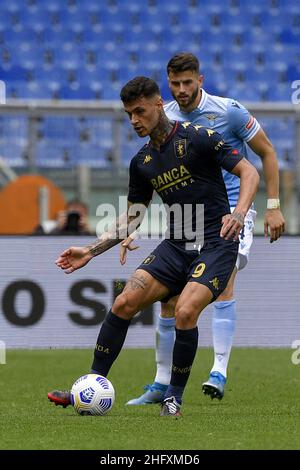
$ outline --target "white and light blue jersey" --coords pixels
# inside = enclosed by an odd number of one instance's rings
[[[169,119],[180,121],[186,121],[212,129],[221,134],[225,142],[238,150],[241,154],[247,158],[247,150],[246,143],[252,139],[260,129],[260,125],[244,106],[237,101],[230,98],[225,98],[208,94],[202,88],[202,96],[198,107],[190,113],[186,113],[181,111],[177,102],[173,101],[164,106],[165,111]],[[235,207],[239,198],[240,179],[236,176],[222,169],[224,180],[227,190],[230,207]]]

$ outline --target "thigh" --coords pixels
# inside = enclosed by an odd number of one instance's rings
[[[146,271],[141,269],[137,269],[133,274],[129,280],[128,280],[122,293],[126,296],[126,300],[129,305],[135,304],[137,311],[144,308],[153,303],[166,297],[169,293],[168,288]]]
[[[178,245],[180,244],[173,243],[165,239],[163,242],[159,244],[157,248],[142,262],[138,268],[149,273],[154,278],[168,288],[169,293],[165,301],[172,297],[177,295],[181,292],[185,285],[187,280],[187,275],[190,263],[191,262],[188,257],[185,249]]]
[[[220,239],[206,243],[201,250],[199,255],[195,261],[191,265],[188,280],[190,282],[195,282],[204,285],[210,289],[213,295],[213,301],[223,292],[227,285],[236,263],[238,248],[238,243],[220,238]]]

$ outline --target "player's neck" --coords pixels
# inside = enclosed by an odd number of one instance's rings
[[[152,132],[150,136],[151,143],[154,148],[158,150],[159,150],[161,145],[163,144],[173,128],[174,122],[173,122],[169,120],[164,112],[162,112],[159,121],[157,125]]]

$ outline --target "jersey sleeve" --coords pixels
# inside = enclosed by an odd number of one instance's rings
[[[152,199],[153,189],[150,183],[145,180],[142,176],[138,170],[137,162],[137,158],[135,156],[131,161],[130,165],[129,174],[129,182],[128,201],[134,203],[146,203]]]
[[[193,138],[197,153],[203,156],[209,160],[214,160],[223,168],[229,172],[245,157],[238,150],[232,147],[223,140],[222,136],[218,133],[210,129],[202,128],[194,133]]]
[[[227,108],[227,113],[228,123],[231,131],[239,138],[245,141],[245,142],[249,142],[256,134],[260,130],[260,125],[258,122],[242,104],[237,101],[233,100],[229,100]]]

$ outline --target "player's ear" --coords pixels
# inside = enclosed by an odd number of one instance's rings
[[[156,100],[156,104],[159,108],[163,108],[163,100],[161,96],[157,96]]]
[[[203,74],[200,74],[198,78],[198,81],[201,88],[203,86],[204,76]]]

